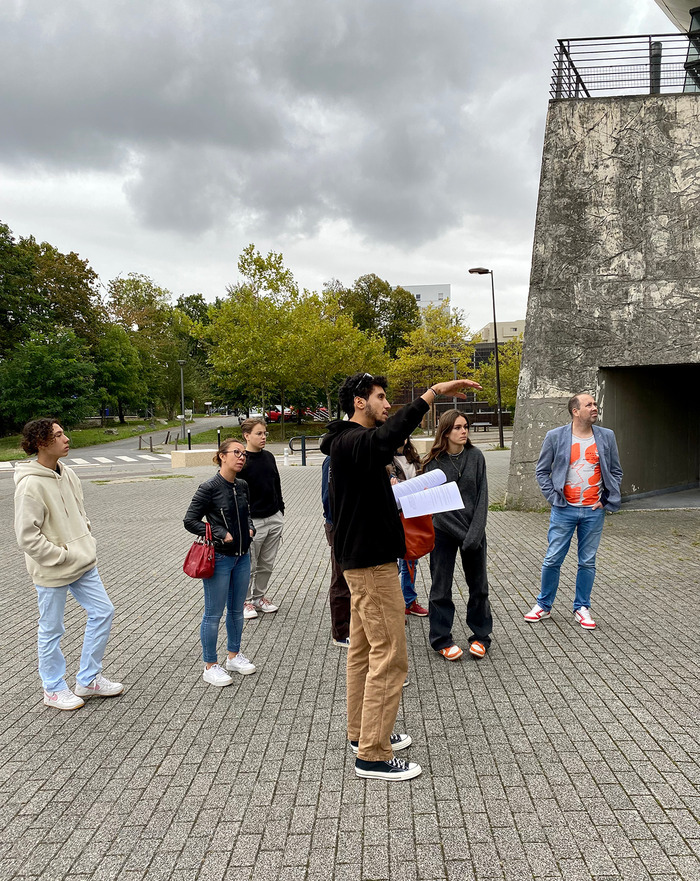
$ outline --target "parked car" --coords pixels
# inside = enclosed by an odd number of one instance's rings
[[[268,422],[279,423],[282,415],[281,407],[278,405],[274,405],[265,415],[265,417]],[[290,408],[285,408],[284,413],[284,421],[289,422],[293,421],[295,417],[294,411]]]

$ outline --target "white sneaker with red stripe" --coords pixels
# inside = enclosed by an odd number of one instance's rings
[[[596,623],[591,615],[588,607],[581,607],[574,612],[574,616],[577,622],[585,629],[595,629]]]
[[[543,608],[537,604],[527,613],[524,616],[524,620],[532,623],[551,617],[551,612]]]

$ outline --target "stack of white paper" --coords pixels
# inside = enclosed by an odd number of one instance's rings
[[[446,483],[446,475],[440,470],[434,470],[406,481],[395,484],[392,488],[398,506],[403,512],[405,518],[410,518],[418,516],[460,509],[464,507],[459,490],[455,482]]]

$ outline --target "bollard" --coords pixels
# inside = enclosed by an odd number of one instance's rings
[[[149,436],[149,444],[150,452],[153,453],[153,441],[152,436]]]
[[[301,465],[306,467],[306,436],[302,434],[301,439]]]
[[[141,446],[142,439],[140,435],[139,436],[139,448],[138,446],[139,452],[142,448],[142,444]]]
[[[217,428],[217,449],[220,448],[221,444],[221,428]]]
[[[191,450],[191,430],[187,429],[188,450]]]
[[[284,454],[284,467],[288,467],[289,465],[289,449],[285,448],[283,452]]]

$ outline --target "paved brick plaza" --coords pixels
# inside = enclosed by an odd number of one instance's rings
[[[700,592],[700,511],[627,512],[608,519],[602,541],[593,610],[600,627],[584,633],[570,615],[572,564],[567,561],[554,617],[530,627],[521,618],[534,599],[546,537],[547,515],[495,511],[489,517],[490,578],[495,619],[494,644],[486,660],[448,663],[428,648],[426,619],[409,619],[410,685],[404,692],[398,728],[411,732],[415,745],[407,752],[424,766],[424,776],[406,783],[359,781],[344,736],[344,652],[330,644],[327,604],[328,560],[320,512],[320,468],[282,468],[287,511],[286,541],[270,591],[281,612],[245,624],[243,647],[260,671],[220,690],[202,683],[198,632],[202,606],[201,585],[181,574],[181,563],[190,540],[180,521],[195,487],[211,471],[195,468],[194,476],[106,483],[84,481],[86,503],[98,539],[100,571],[118,610],[104,670],[127,685],[122,698],[91,702],[72,714],[43,708],[35,658],[36,602],[12,533],[12,480],[0,479],[0,559],[7,577],[0,599],[2,695],[0,787],[0,879],[235,879],[258,881],[420,879],[700,879],[700,748],[698,744],[698,611]],[[72,684],[82,637],[83,612],[69,602],[65,648]],[[503,492],[508,454],[486,453],[493,500]],[[457,597],[456,638],[465,643],[465,601]],[[425,602],[427,563],[420,563],[419,600]]]

